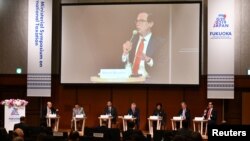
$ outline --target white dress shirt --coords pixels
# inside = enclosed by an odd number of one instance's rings
[[[152,33],[149,33],[149,34],[144,37],[144,38],[141,36],[140,36],[138,41],[137,44],[135,54],[134,56],[136,56],[137,51],[139,47],[139,45],[142,39],[144,39],[144,43],[143,54],[146,54],[147,49],[149,41],[152,35]],[[145,61],[143,60],[141,60],[140,63],[138,71],[138,74],[143,74],[141,75],[147,77],[148,75],[148,73],[145,68]],[[129,54],[123,54],[122,57],[122,61],[125,62],[129,59]],[[153,58],[151,58],[149,62],[146,63],[148,66],[152,67],[154,62],[153,63]],[[133,63],[135,60],[134,58]]]
[[[48,106],[47,109],[47,116],[51,114],[52,114],[51,111],[51,110]]]
[[[186,114],[186,109],[183,109],[182,112],[182,118],[185,119],[186,119],[185,112]]]

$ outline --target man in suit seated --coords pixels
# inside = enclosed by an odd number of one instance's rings
[[[187,107],[187,106],[186,102],[182,101],[184,102],[181,102],[181,108],[178,113],[177,115],[181,117],[182,117],[183,121],[182,122],[183,127],[189,128],[187,127],[189,127],[190,119],[191,119],[190,116],[190,111]],[[179,127],[180,126],[178,122],[177,127]]]
[[[139,129],[140,125],[140,112],[138,108],[136,107],[136,103],[132,102],[134,103],[131,103],[131,106],[129,110],[128,111],[128,115],[132,115],[133,118],[136,118],[134,122],[135,122],[136,128]],[[130,122],[132,121],[128,121],[128,123]]]
[[[47,104],[46,108],[43,109],[42,114],[42,126],[48,126],[46,122],[46,117],[51,114],[57,114],[58,109],[55,109],[52,104],[52,102],[48,101]],[[55,120],[51,120],[51,123],[54,124],[55,122]]]
[[[14,130],[12,131],[14,131],[18,128],[22,129],[26,137],[29,136],[28,131],[28,125],[26,123],[26,118],[23,116],[21,116],[20,119],[20,123],[15,124],[14,126]]]
[[[208,121],[208,125],[210,126],[211,125],[215,125],[217,121],[217,111],[214,109],[213,104],[214,103],[210,102],[209,101],[207,109],[204,110],[204,116],[203,114],[204,119],[207,119]]]
[[[162,104],[161,103],[157,103],[156,106],[156,107],[153,113],[154,116],[160,116],[162,118],[161,123],[161,125],[165,126],[166,122],[166,117],[167,119],[166,114],[166,113],[162,107]],[[156,126],[156,122],[154,122],[154,129]]]
[[[112,124],[116,124],[117,114],[116,108],[113,106],[111,101],[109,101],[108,100],[107,105],[104,109],[104,110],[103,114],[106,115],[111,115],[113,117],[112,122]]]
[[[83,117],[85,117],[85,113],[83,107],[79,106],[79,104],[76,104],[74,108],[72,109],[72,127],[71,125],[72,129],[74,124],[73,125],[73,120],[74,122],[73,118],[77,116],[75,115],[83,115]],[[80,120],[76,120],[77,124],[77,128],[81,128],[81,125]]]

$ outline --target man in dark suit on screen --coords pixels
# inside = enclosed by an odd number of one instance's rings
[[[123,45],[123,48],[122,61],[131,68],[131,76],[134,77],[142,76],[147,78],[154,79],[156,80],[160,78],[162,74],[158,71],[163,70],[164,67],[167,67],[166,59],[162,58],[162,57],[167,55],[166,49],[164,48],[164,44],[163,40],[157,37],[152,34],[151,29],[153,27],[154,23],[152,19],[152,14],[146,13],[147,12],[142,12],[138,14],[136,21],[136,30],[133,31],[133,35],[130,41],[126,41]]]

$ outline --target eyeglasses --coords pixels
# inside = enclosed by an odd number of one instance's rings
[[[136,20],[135,23],[140,23],[138,24],[144,23],[149,21],[146,20]]]

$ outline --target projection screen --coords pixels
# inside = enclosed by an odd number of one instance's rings
[[[165,84],[198,85],[200,73],[201,17],[201,3],[137,3],[135,4],[104,4],[62,5],[61,10],[61,83],[80,84],[113,83],[130,84]]]

